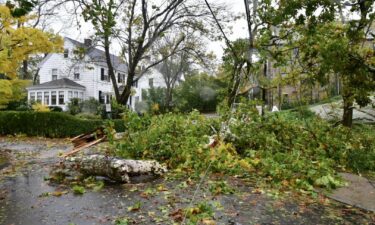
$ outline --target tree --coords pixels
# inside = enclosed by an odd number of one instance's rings
[[[17,27],[17,24],[27,21],[28,17],[21,17],[19,18],[13,17],[11,9],[4,5],[0,5],[0,26],[1,30],[0,35],[0,74],[3,74],[0,80],[1,93],[0,96],[0,107],[4,107],[9,101],[21,98],[20,90],[26,83],[18,80],[17,71],[22,61],[26,59],[29,55],[48,52],[54,52],[61,51],[62,39],[54,34],[43,32],[37,29],[28,27]]]
[[[178,83],[191,72],[199,67],[208,68],[212,67],[212,60],[214,57],[212,53],[207,53],[205,48],[206,44],[199,36],[195,35],[193,30],[181,34],[177,31],[171,35],[165,35],[156,45],[156,52],[163,58],[165,58],[162,63],[157,66],[157,68],[162,75],[166,86],[165,91],[165,107],[171,109],[173,100],[173,91]],[[179,42],[182,35],[185,37],[177,52],[174,48],[175,42]],[[167,57],[173,54],[175,50],[173,57]]]
[[[91,22],[106,52],[106,59],[116,98],[119,103],[126,104],[131,94],[132,85],[145,73],[151,68],[159,64],[177,51],[185,36],[181,35],[179,40],[175,42],[170,54],[162,57],[153,57],[155,52],[153,45],[164,36],[173,28],[179,29],[183,31],[189,28],[205,33],[209,32],[201,20],[207,13],[199,1],[193,0],[173,0],[160,3],[143,0],[133,0],[129,1],[121,0],[71,0],[72,3],[78,4],[81,9],[85,20]],[[111,62],[109,52],[112,40],[117,40],[122,47],[122,56],[127,67],[127,71],[126,84],[122,93],[120,93]],[[147,63],[147,59],[153,59]]]
[[[239,39],[230,43],[231,47],[226,48],[224,51],[222,68],[224,73],[228,75],[228,81],[227,102],[229,107],[234,103],[239,92],[240,87],[245,84],[245,81],[249,76],[252,65],[250,61],[248,56],[249,52],[249,44],[248,40],[243,39]]]
[[[199,110],[201,112],[212,112],[216,111],[217,105],[222,101],[223,93],[226,83],[222,80],[204,73],[199,74],[194,74],[187,76],[186,80],[180,85],[175,89],[175,98],[176,108],[181,111],[185,112],[189,112],[195,109]]]
[[[268,37],[267,42],[276,43],[282,43],[284,49],[299,48],[299,61],[302,71],[306,74],[310,75],[315,81],[322,82],[326,81],[331,74],[338,74],[343,83],[343,89],[341,94],[343,98],[343,114],[342,121],[343,125],[350,127],[352,124],[353,107],[354,101],[361,106],[365,106],[370,102],[368,97],[371,91],[375,89],[374,72],[374,52],[373,48],[368,48],[365,44],[369,29],[374,20],[375,3],[370,0],[354,0],[343,4],[342,1],[327,1],[323,0],[311,1],[299,1],[296,0],[287,2],[281,1],[278,6],[274,6],[269,2],[268,7],[269,11],[264,11],[263,18],[270,24],[279,28],[279,35],[270,30],[263,32],[264,37]],[[343,10],[349,13],[348,19],[342,23],[343,20],[338,19],[336,15],[342,15]],[[281,55],[280,51],[274,55]]]

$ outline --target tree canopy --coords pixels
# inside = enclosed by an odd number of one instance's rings
[[[17,71],[22,61],[27,59],[30,55],[42,53],[62,51],[62,46],[63,42],[61,38],[52,33],[44,32],[38,29],[20,25],[26,22],[30,17],[26,16],[14,17],[10,8],[4,5],[0,5],[0,26],[1,30],[0,35],[0,74],[2,74],[2,79],[0,79],[0,107],[5,105],[10,101],[19,99],[22,95],[20,90],[26,83],[17,79]]]

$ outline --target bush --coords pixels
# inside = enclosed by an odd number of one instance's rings
[[[37,102],[38,103],[33,104],[32,107],[33,111],[38,112],[50,112],[50,108],[49,110],[48,106],[42,104]]]
[[[201,116],[196,112],[187,115],[170,113],[151,117],[147,115],[143,117],[129,111],[125,116],[125,135],[122,140],[113,142],[118,156],[126,158],[154,159],[166,164],[168,167],[184,173],[192,171],[198,174],[206,170],[208,165],[211,165],[210,172],[216,172],[255,177],[261,183],[284,189],[296,188],[302,190],[312,191],[314,187],[335,188],[343,184],[336,171],[351,171],[358,172],[375,171],[375,130],[373,126],[366,125],[355,127],[351,130],[342,126],[333,127],[331,123],[321,119],[303,108],[298,111],[286,111],[275,113],[266,113],[265,117],[260,116],[253,103],[242,103],[233,111],[226,111],[226,115],[222,121],[227,128],[227,132],[220,132],[215,145],[210,147],[207,145],[210,135],[214,134],[212,127],[219,131],[220,121],[211,120]]]
[[[101,118],[101,116],[100,115],[96,115],[88,113],[78,113],[80,114],[76,114],[75,117],[86,120],[100,120]]]
[[[184,170],[193,170],[197,172],[203,171],[212,160],[213,163],[211,169],[212,171],[221,172],[225,170],[230,170],[236,166],[236,151],[229,145],[223,144],[214,149],[209,148],[207,145],[209,139],[208,135],[212,132],[211,127],[211,121],[195,111],[187,115],[170,113],[152,117],[148,116],[140,117],[136,114],[130,112],[125,115],[125,126],[126,134],[123,140],[115,143],[118,155],[125,158],[154,159],[164,163],[170,168]]]
[[[112,119],[120,119],[122,118],[122,114],[126,111],[128,110],[126,106],[118,103],[114,98],[111,102]]]
[[[82,107],[80,105],[80,99],[76,98],[72,98],[68,104],[67,107],[68,107],[68,111],[71,115],[75,115],[80,113],[82,111]]]
[[[90,113],[96,115],[102,115],[104,108],[103,110],[103,105],[97,100],[94,98],[88,98],[90,99],[81,102],[80,104],[81,112],[86,113]]]
[[[273,184],[280,185],[289,185],[307,190],[311,190],[313,186],[321,186],[329,188],[334,188],[341,184],[336,174],[336,170],[369,171],[375,171],[375,132],[370,129],[366,131],[362,130],[351,130],[342,126],[334,127],[328,122],[306,112],[307,118],[302,118],[296,115],[297,112],[289,112],[271,113],[262,117],[249,108],[244,107],[233,113],[233,118],[229,126],[231,132],[226,141],[233,144],[238,152],[255,170],[259,177],[270,177]]]
[[[53,112],[62,112],[63,110],[61,107],[57,106],[49,106],[50,111]]]
[[[94,131],[96,128],[104,125],[104,120],[83,120],[65,113],[53,112],[23,112],[5,111],[0,113],[0,133],[1,135],[25,134],[29,136],[60,137],[69,137],[76,136],[80,134]],[[114,121],[116,131],[124,131],[123,121],[119,120]]]

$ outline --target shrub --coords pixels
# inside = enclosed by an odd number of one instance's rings
[[[334,188],[342,183],[337,179],[336,170],[347,169],[357,171],[362,171],[375,170],[375,141],[374,132],[370,129],[366,132],[355,130],[351,130],[342,126],[333,127],[330,123],[308,113],[307,119],[296,116],[295,112],[288,112],[272,113],[268,114],[264,117],[260,117],[257,113],[253,113],[250,109],[243,107],[234,113],[229,126],[231,132],[226,141],[233,144],[238,152],[255,170],[260,177],[270,177],[273,184],[280,185],[289,185],[307,190],[311,190],[313,186],[322,186],[330,188]]]
[[[214,149],[207,147],[208,140],[208,136],[211,132],[211,121],[201,115],[196,111],[187,115],[170,113],[153,117],[147,116],[141,117],[134,113],[129,112],[124,116],[126,134],[123,140],[115,143],[118,155],[125,158],[134,158],[155,159],[165,163],[169,168],[193,170],[197,172],[204,170],[211,161],[215,161],[211,170],[219,172],[234,167],[236,154],[234,149],[229,145],[221,145]]]
[[[67,106],[68,108],[68,112],[73,115],[75,115],[81,112],[82,111],[82,107],[80,105],[80,99],[76,98],[72,98],[68,104]]]
[[[40,103],[34,103],[36,104],[32,105],[32,109],[36,112],[50,112],[50,108],[49,110],[48,106],[44,105]]]
[[[100,115],[96,115],[88,113],[78,113],[80,114],[76,114],[75,117],[86,120],[100,120],[101,118],[101,116]]]
[[[117,101],[113,99],[111,102],[112,119],[120,119],[122,118],[122,114],[127,110],[128,110],[126,106],[118,103]]]
[[[88,100],[82,101],[80,105],[81,109],[81,112],[86,113],[90,113],[96,115],[101,115],[103,111],[103,107],[100,103],[99,101],[94,98],[89,98]]]
[[[69,137],[76,136],[80,134],[94,131],[96,128],[104,125],[103,120],[83,120],[65,113],[53,112],[23,112],[5,111],[0,113],[0,134],[4,135],[13,134],[25,134],[29,136],[60,137]],[[123,131],[124,128],[123,121],[114,121],[114,126],[117,131]]]
[[[61,107],[57,106],[49,106],[50,111],[53,112],[62,112],[63,110]]]
[[[336,171],[345,170],[358,171],[363,172],[375,170],[375,131],[373,126],[358,126],[351,130],[342,126],[334,126],[330,123],[318,117],[306,110],[268,113],[263,117],[259,115],[254,103],[244,103],[238,105],[237,110],[227,111],[221,122],[229,129],[217,136],[216,145],[211,147],[207,146],[209,135],[214,134],[212,127],[219,131],[220,121],[207,119],[196,112],[187,115],[170,113],[151,117],[147,115],[141,117],[134,113],[129,112],[125,114],[125,135],[122,140],[113,142],[117,153],[120,157],[129,158],[154,159],[166,164],[168,167],[184,173],[192,171],[196,174],[202,173],[210,165],[210,172],[216,172],[255,177],[264,184],[269,184],[273,187],[289,189],[294,188],[311,191],[315,187],[334,188],[343,184]]]

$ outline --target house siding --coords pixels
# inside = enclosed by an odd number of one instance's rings
[[[63,53],[51,53],[43,60],[39,66],[40,83],[52,81],[52,70],[57,68],[57,79],[67,78],[85,87],[84,95],[84,99],[94,98],[99,101],[99,91],[105,95],[110,95],[114,97],[114,92],[112,84],[112,81],[101,81],[101,69],[105,68],[105,74],[108,75],[108,68],[102,63],[90,62],[90,59],[87,55],[84,60],[80,61],[74,60],[74,56],[73,52],[76,47],[75,43],[66,38],[64,42],[64,49],[69,49],[69,57],[65,58]],[[136,99],[142,102],[142,89],[150,89],[149,79],[153,79],[153,87],[166,87],[162,74],[157,69],[150,69],[149,72],[143,75],[138,82],[137,87],[133,87],[135,94],[129,99],[128,104],[132,109],[135,109]],[[126,80],[126,71],[115,70],[116,82],[117,82],[118,73],[125,74],[125,78],[121,85],[124,85]],[[78,79],[74,79],[74,67],[78,67],[80,75]],[[48,91],[47,90],[29,90],[28,97],[30,100],[30,92]],[[59,106],[66,110],[66,103],[65,105]],[[65,95],[68,96],[68,89],[63,89],[66,91]],[[58,91],[58,89],[51,89],[50,91]]]

